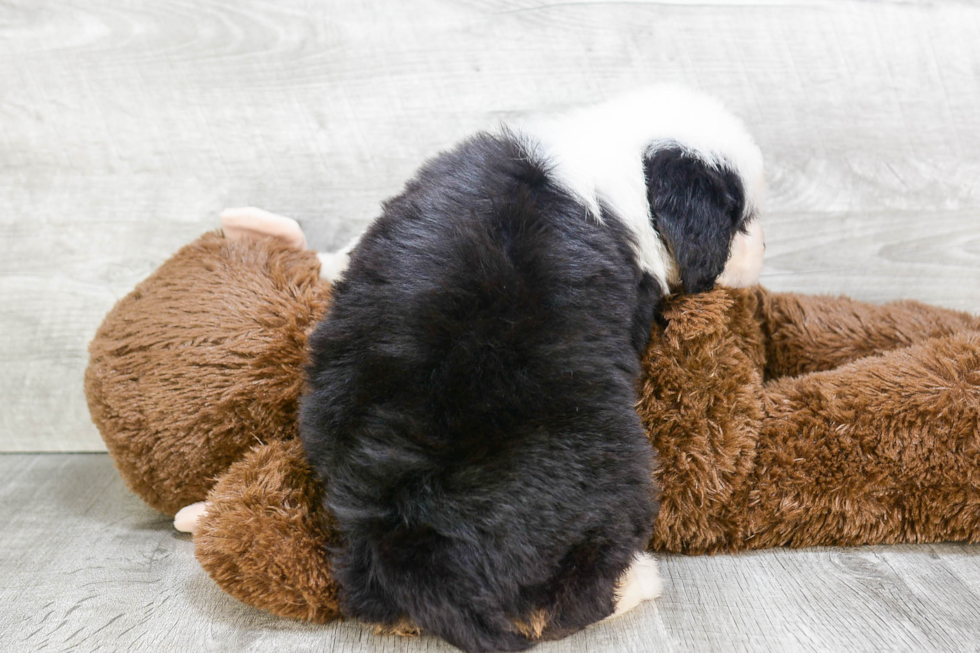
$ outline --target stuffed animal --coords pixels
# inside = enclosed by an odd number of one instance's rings
[[[650,549],[697,554],[768,547],[980,540],[980,320],[967,314],[905,301],[877,307],[842,298],[800,296],[752,288],[669,297],[646,354],[637,407],[659,459],[660,508]],[[279,615],[323,623],[341,617],[327,551],[339,541],[299,442],[296,419],[307,335],[329,306],[330,285],[320,277],[321,259],[307,250],[298,225],[249,210],[225,215],[225,234],[211,232],[178,252],[110,311],[91,344],[85,387],[92,416],[126,484],[152,507],[178,517],[177,526],[193,532],[197,559],[213,579],[234,598]],[[540,625],[525,624],[529,635],[541,635]],[[337,262],[325,255],[324,268]]]

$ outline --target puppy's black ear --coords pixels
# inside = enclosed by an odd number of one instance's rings
[[[670,146],[652,151],[644,160],[648,199],[654,227],[664,240],[677,265],[684,291],[690,293],[710,290],[723,271],[729,257],[732,240],[742,224],[744,205],[744,189],[737,174],[723,166],[716,166],[677,146]]]

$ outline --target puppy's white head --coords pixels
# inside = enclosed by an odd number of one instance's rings
[[[576,110],[558,117],[535,121],[518,129],[549,164],[558,182],[586,205],[598,220],[608,213],[622,220],[634,232],[638,263],[665,287],[695,292],[710,289],[717,282],[729,285],[750,285],[757,281],[762,262],[762,231],[757,222],[765,191],[762,154],[742,123],[715,99],[695,91],[675,86],[656,86],[598,105]]]

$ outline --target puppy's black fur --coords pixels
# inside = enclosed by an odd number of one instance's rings
[[[480,135],[429,162],[385,208],[355,250],[344,279],[335,285],[332,308],[311,338],[310,386],[301,408],[301,433],[310,461],[326,485],[326,507],[336,517],[345,542],[334,558],[344,612],[365,621],[392,625],[407,620],[467,651],[521,650],[533,644],[519,626],[545,614],[550,635],[568,633],[611,614],[616,583],[648,540],[658,508],[652,483],[653,453],[633,407],[639,363],[656,309],[667,290],[638,267],[631,232],[614,215],[598,220],[556,183],[548,169],[514,135]],[[670,235],[673,251],[685,252],[688,231],[698,237],[704,221],[686,217],[670,193],[651,183],[651,199],[665,206],[659,227]],[[720,273],[728,252],[721,246],[683,259],[693,287],[701,287],[716,267]],[[653,179],[669,163],[651,155],[648,167]]]

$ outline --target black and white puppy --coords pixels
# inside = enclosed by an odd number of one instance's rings
[[[413,624],[467,651],[521,650],[541,638],[560,637],[660,593],[653,559],[644,553],[657,511],[653,454],[634,408],[639,365],[660,300],[675,287],[691,292],[710,289],[721,276],[734,285],[754,282],[762,232],[751,226],[762,190],[761,154],[741,124],[712,99],[690,91],[662,87],[560,117],[476,135],[426,163],[353,247],[347,266],[347,252],[323,258],[325,272],[336,279],[330,312],[311,337],[307,393],[300,409],[301,435],[311,464],[324,482],[326,506],[336,519],[345,541],[333,558],[345,613],[368,622],[390,625]],[[734,246],[740,254],[725,270]]]

